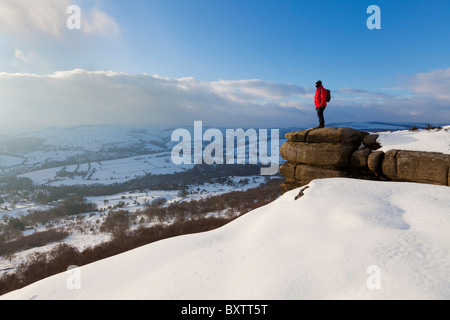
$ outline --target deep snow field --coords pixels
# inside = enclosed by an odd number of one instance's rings
[[[405,130],[393,132],[381,132],[377,141],[381,144],[382,148],[380,150],[385,152],[389,150],[395,149],[415,151],[434,152],[438,152],[446,154],[450,154],[450,126],[446,126],[439,130],[435,129],[431,130],[405,131]]]
[[[205,233],[164,240],[80,268],[80,290],[71,290],[66,283],[72,274],[62,273],[1,297],[3,299],[450,299],[450,187],[398,182],[379,182],[348,179],[324,179],[312,181],[300,199],[294,200],[302,188],[287,193],[269,205],[255,210],[219,229]],[[397,149],[450,153],[450,125],[438,130],[378,132],[382,150]],[[127,210],[139,210],[144,202],[163,196],[169,201],[179,201],[178,192],[161,191],[116,195],[89,199],[100,207],[113,204],[125,198],[131,200]],[[81,247],[108,240],[107,234],[80,234],[67,238],[68,243]],[[225,185],[205,185],[205,192],[193,193],[192,197],[201,197],[231,191]],[[26,252],[16,254],[17,261],[12,263],[0,256],[0,270],[10,268],[26,257]],[[241,186],[245,188],[261,184],[259,177],[252,177],[250,185]],[[32,178],[49,184],[41,171]],[[115,169],[108,169],[110,173],[118,173]],[[84,221],[90,222],[88,212]]]
[[[336,178],[312,181],[300,199],[294,200],[300,189],[290,191],[274,202],[251,212],[219,229],[204,233],[178,237],[161,241],[82,267],[78,271],[79,288],[72,286],[73,273],[62,273],[43,280],[17,291],[4,295],[3,299],[242,299],[450,299],[450,293],[450,195],[448,187],[410,183],[378,182]]]

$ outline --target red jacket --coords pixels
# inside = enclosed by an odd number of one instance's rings
[[[316,108],[323,106],[326,107],[327,105],[327,101],[326,103],[327,97],[327,91],[323,86],[319,86],[321,87],[317,88],[315,96],[315,104]]]

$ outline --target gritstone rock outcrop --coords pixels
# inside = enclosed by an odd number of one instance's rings
[[[435,184],[448,186],[450,177],[449,169],[450,161],[450,155],[438,153],[396,150],[391,150],[387,152],[379,151],[380,145],[377,141],[378,135],[350,128],[334,127],[311,129],[286,133],[287,142],[280,148],[281,156],[287,161],[280,166],[280,174],[284,176],[287,181],[281,186],[284,192],[307,184],[314,179],[337,177],[343,177],[363,179],[404,181]]]

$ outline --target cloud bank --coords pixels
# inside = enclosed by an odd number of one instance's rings
[[[93,124],[134,124],[154,126],[179,126],[192,125],[195,120],[202,120],[205,126],[226,127],[302,127],[316,124],[317,120],[313,103],[314,88],[272,82],[255,79],[248,80],[218,81],[206,82],[191,78],[172,79],[155,75],[121,73],[108,71],[89,71],[77,69],[69,71],[63,71],[45,75],[0,73],[0,127],[30,127],[63,126]],[[366,121],[408,121],[438,123],[446,122],[450,124],[450,103],[448,99],[448,70],[443,73],[439,71],[431,71],[427,73],[415,75],[409,78],[409,94],[399,96],[366,90],[346,88],[333,90],[333,100],[326,112],[327,122]],[[443,91],[432,88],[429,84],[437,78],[441,79]]]
[[[294,114],[295,107],[284,108],[276,104],[275,99],[285,99],[305,90],[301,87],[285,85],[258,80],[203,82],[190,78],[173,79],[142,74],[138,75],[103,71],[93,72],[82,70],[73,70],[53,73],[49,75],[0,73],[0,125],[17,127],[22,126],[37,127],[35,126],[94,124],[104,123],[119,124],[146,124],[154,126],[174,126],[191,124],[196,120],[203,120],[205,125],[218,126],[226,126],[230,124],[245,125],[260,125],[268,123],[267,119],[272,119],[274,126],[278,126],[294,115],[299,119],[299,114]]]
[[[409,79],[409,85],[411,90],[416,93],[423,94],[435,97],[440,100],[450,102],[450,68],[442,69],[434,70],[424,73],[419,73],[415,75]]]

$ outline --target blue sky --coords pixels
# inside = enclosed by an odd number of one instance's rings
[[[192,123],[201,117],[212,126],[308,126],[317,122],[312,101],[315,82],[320,79],[333,91],[333,100],[326,112],[329,121],[397,121],[450,122],[450,2],[446,0],[369,0],[334,0],[312,1],[289,0],[64,0],[1,0],[0,9],[0,124],[11,126],[36,126],[126,122],[153,125],[179,125]],[[67,30],[67,7],[73,4],[80,6],[82,17],[80,30]],[[369,30],[365,24],[370,15],[366,11],[371,4],[381,8],[381,30]]]
[[[131,50],[140,65],[132,65],[133,73],[145,69],[151,73],[155,71],[172,77],[191,76],[204,80],[257,78],[271,81],[297,83],[306,86],[320,76],[333,82],[337,86],[350,86],[363,85],[372,88],[385,86],[396,80],[397,74],[411,74],[444,67],[450,52],[449,31],[450,4],[446,1],[375,1],[382,11],[382,30],[368,30],[365,23],[369,16],[365,11],[374,1],[348,0],[314,1],[218,0],[186,1],[161,0],[157,1],[138,1],[145,4],[140,12],[136,12],[134,6],[130,6],[127,16],[121,16],[127,27],[124,36],[132,40]]]

